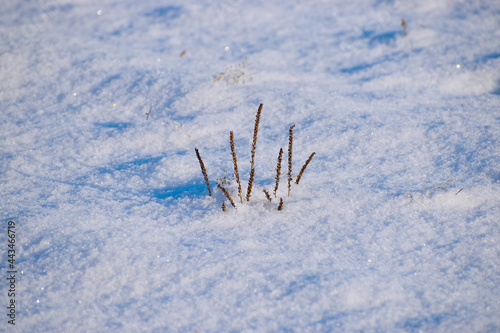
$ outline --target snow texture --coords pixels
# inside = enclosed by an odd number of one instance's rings
[[[2,330],[25,332],[418,332],[500,332],[500,2],[484,0],[243,1],[239,0],[183,1],[6,0],[0,13],[0,158],[2,277]],[[7,222],[11,219],[17,224],[17,326],[7,324]],[[294,177],[312,152],[316,153],[300,182],[287,193],[287,176],[283,174],[276,199],[268,203],[262,190],[273,191],[278,149],[284,148],[282,171],[287,172],[288,128],[294,124],[293,169]],[[239,202],[228,135],[233,130],[243,190],[247,189],[255,115],[260,102],[263,106],[255,158],[255,181],[250,202]],[[221,210],[223,195],[215,184],[224,177],[237,209],[226,200],[227,212]],[[210,198],[193,148],[200,149],[214,194]],[[213,80],[227,69],[235,81]],[[285,200],[282,212],[276,209],[280,197]]]

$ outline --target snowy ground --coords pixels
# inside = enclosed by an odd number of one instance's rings
[[[22,332],[176,332],[265,331],[308,332],[387,331],[500,332],[500,3],[496,1],[386,1],[366,0],[344,1],[167,1],[7,0],[0,14],[0,159],[2,275],[1,303],[4,310],[0,328]],[[255,114],[260,103],[264,103],[256,152],[256,179],[250,202],[221,211],[222,193],[216,189],[210,198],[193,148],[200,149],[213,189],[218,179],[233,172],[228,131],[234,131],[241,178],[246,191]],[[272,191],[278,148],[288,149],[288,128],[294,123],[294,175],[312,152],[317,152],[299,185],[293,186],[288,197],[284,175],[277,198],[268,204],[261,189]],[[10,219],[16,223],[16,327],[7,323],[7,223]],[[218,74],[242,64],[254,67],[235,85],[212,81]],[[276,209],[279,196],[285,198],[282,212]],[[234,181],[228,186],[234,198],[238,198]],[[402,19],[408,24],[404,37]]]

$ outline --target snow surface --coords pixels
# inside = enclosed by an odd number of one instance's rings
[[[198,332],[249,331],[310,332],[385,331],[500,332],[500,2],[487,0],[397,1],[365,0],[343,1],[244,1],[240,0],[180,1],[6,0],[0,13],[0,175],[2,227],[2,306],[6,306],[6,221],[17,222],[18,307],[15,329],[2,314],[1,329],[23,332]],[[199,148],[214,189],[219,178],[233,173],[228,131],[234,131],[241,178],[246,191],[255,116],[259,103],[264,103],[256,152],[256,179],[250,201],[222,213],[219,189],[210,198],[193,148]],[[288,129],[294,123],[294,175],[311,153],[316,152],[299,185],[294,185],[288,198],[284,175],[277,198],[268,204],[261,189],[272,191],[279,147],[287,151]],[[212,80],[221,73],[242,63],[252,68],[236,86]],[[284,210],[276,211],[278,198],[284,197]],[[227,187],[237,200],[235,181]],[[402,18],[407,24],[407,35],[403,36]]]

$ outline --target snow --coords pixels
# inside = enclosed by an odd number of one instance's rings
[[[17,331],[178,332],[265,331],[309,332],[384,331],[500,332],[500,23],[500,3],[492,1],[287,1],[129,1],[8,1],[0,15],[0,174],[3,256],[1,277],[7,277],[7,220],[16,221]],[[234,173],[228,135],[233,130],[243,191],[247,188],[255,114],[263,102],[255,161],[256,177],[250,202],[240,203],[234,179],[227,186],[237,206],[221,212],[223,194],[216,187],[217,179]],[[295,176],[312,152],[316,153],[300,182],[287,193],[286,176],[282,176],[277,197],[267,203],[262,188],[272,192],[279,148],[285,149],[282,172],[287,170],[288,128],[294,124],[293,171]],[[214,81],[214,77],[243,63],[252,68],[236,86]],[[193,148],[199,148],[215,195],[210,198]],[[7,307],[7,283],[3,278],[1,304]],[[13,329],[4,314],[0,328]],[[284,199],[283,211],[276,210],[279,196]],[[402,18],[407,24],[407,34],[403,36]]]

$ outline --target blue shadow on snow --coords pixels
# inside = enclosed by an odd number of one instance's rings
[[[155,8],[151,11],[144,14],[144,15],[148,17],[159,18],[163,18],[174,19],[179,17],[181,12],[181,7],[179,6],[163,6]]]
[[[208,196],[208,192],[205,183],[195,182],[197,183],[191,183],[172,186],[168,186],[161,188],[152,189],[142,192],[142,194],[149,197],[156,202],[164,205],[169,198],[175,200],[183,198],[187,198]]]
[[[396,39],[397,36],[401,34],[401,32],[399,31],[391,31],[389,32],[388,32],[376,35],[371,38],[370,37],[369,44],[371,46],[375,46],[373,45],[380,44],[389,45],[393,43]]]

